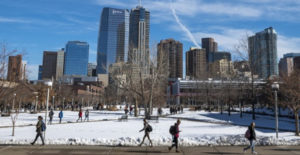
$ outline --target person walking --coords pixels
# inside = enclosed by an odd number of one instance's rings
[[[89,112],[88,108],[85,112],[85,117],[84,121],[87,121],[85,120],[89,121]]]
[[[143,120],[144,124],[144,128],[139,131],[140,132],[145,131],[144,134],[143,140],[142,141],[139,146],[143,146],[141,145],[143,144],[146,137],[147,137],[150,142],[150,146],[152,147],[153,145],[151,140],[150,137],[149,133],[152,132],[152,128],[151,125],[149,125],[147,121],[146,120],[146,119]]]
[[[126,116],[127,114],[128,116],[128,107],[126,105],[124,111]]]
[[[80,119],[82,123],[82,109],[80,109],[78,114],[78,118],[77,123]]]
[[[61,124],[63,116],[63,112],[62,109],[59,113],[59,123]]]
[[[54,113],[52,108],[49,113],[49,124],[52,125],[52,124]]]
[[[130,115],[132,115],[133,109],[133,108],[130,104]]]
[[[252,154],[257,154],[257,152],[255,152],[255,147],[256,135],[255,128],[255,124],[253,121],[248,128],[248,129],[245,134],[245,138],[247,138],[249,140],[250,144],[249,146],[243,149],[243,151],[245,154],[247,150],[251,148]]]
[[[173,142],[171,146],[167,149],[169,149],[170,152],[172,148],[175,147],[176,147],[176,152],[179,153],[178,146],[179,131],[180,133],[181,131],[179,130],[179,126],[181,122],[179,119],[178,119],[176,123],[172,126],[171,126],[169,131],[172,136],[172,140],[173,138],[172,142]]]
[[[38,121],[36,125],[36,132],[37,132],[36,136],[34,140],[31,144],[32,145],[34,145],[38,138],[39,137],[40,137],[42,141],[42,145],[45,145],[44,140],[42,133],[46,130],[46,126],[44,122],[43,123],[43,118],[42,116],[38,116]]]

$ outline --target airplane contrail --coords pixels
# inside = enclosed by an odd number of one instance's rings
[[[189,38],[194,44],[196,47],[200,48],[200,47],[195,38],[191,32],[189,30],[180,20],[176,13],[175,9],[173,8],[172,1],[171,2],[171,7],[170,7],[172,11],[172,13],[176,21],[183,31],[186,32],[186,33]]]

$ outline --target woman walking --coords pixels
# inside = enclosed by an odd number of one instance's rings
[[[257,154],[257,152],[255,152],[255,147],[256,135],[255,128],[255,124],[253,121],[248,128],[247,132],[246,130],[245,138],[247,138],[249,140],[250,144],[249,146],[243,149],[244,153],[249,149],[251,148],[252,154]]]
[[[147,137],[150,142],[150,146],[152,147],[153,145],[151,140],[149,134],[152,130],[152,128],[148,123],[146,120],[147,119],[142,120],[144,121],[144,128],[139,131],[140,132],[145,131],[145,133],[142,141],[140,145],[138,146],[142,146],[142,144],[143,144],[146,137]]]

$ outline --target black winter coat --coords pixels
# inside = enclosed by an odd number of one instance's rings
[[[250,132],[250,135],[249,140],[256,140],[256,134],[255,129],[250,126],[248,128]]]

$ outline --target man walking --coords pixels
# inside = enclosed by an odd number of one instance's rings
[[[49,117],[50,121],[49,119],[49,124],[52,125],[52,124],[54,113],[52,108],[49,113]]]
[[[78,118],[77,123],[81,118],[81,123],[82,121],[82,110],[80,109],[78,114]]]
[[[42,141],[42,145],[45,145],[44,140],[42,133],[46,130],[46,126],[44,122],[43,123],[43,119],[42,116],[38,116],[38,121],[36,125],[36,131],[37,133],[35,139],[31,144],[32,145],[34,145],[36,141],[38,138],[39,137],[40,137]]]
[[[63,112],[62,109],[59,113],[59,123],[61,124],[63,116]]]
[[[248,128],[248,129],[245,134],[245,138],[247,138],[249,140],[250,144],[249,146],[243,149],[244,154],[248,149],[250,149],[251,147],[252,154],[257,154],[254,149],[255,149],[256,134],[255,131],[255,124],[253,121]]]
[[[176,149],[176,152],[179,153],[178,146],[179,131],[180,133],[181,131],[179,130],[179,126],[181,122],[179,119],[178,119],[176,123],[172,126],[170,127],[170,131],[169,131],[171,134],[173,139],[173,143],[172,144],[169,148],[169,151],[171,151],[171,150],[175,145]]]
[[[89,112],[88,108],[85,112],[85,117],[84,121],[87,121],[85,120],[89,121]]]
[[[142,144],[143,144],[146,137],[147,137],[150,142],[150,146],[152,147],[153,145],[149,135],[150,132],[152,132],[152,127],[147,123],[146,119],[142,120],[144,121],[144,128],[139,131],[140,132],[145,131],[145,133],[142,141],[140,145],[138,146],[142,146]]]

